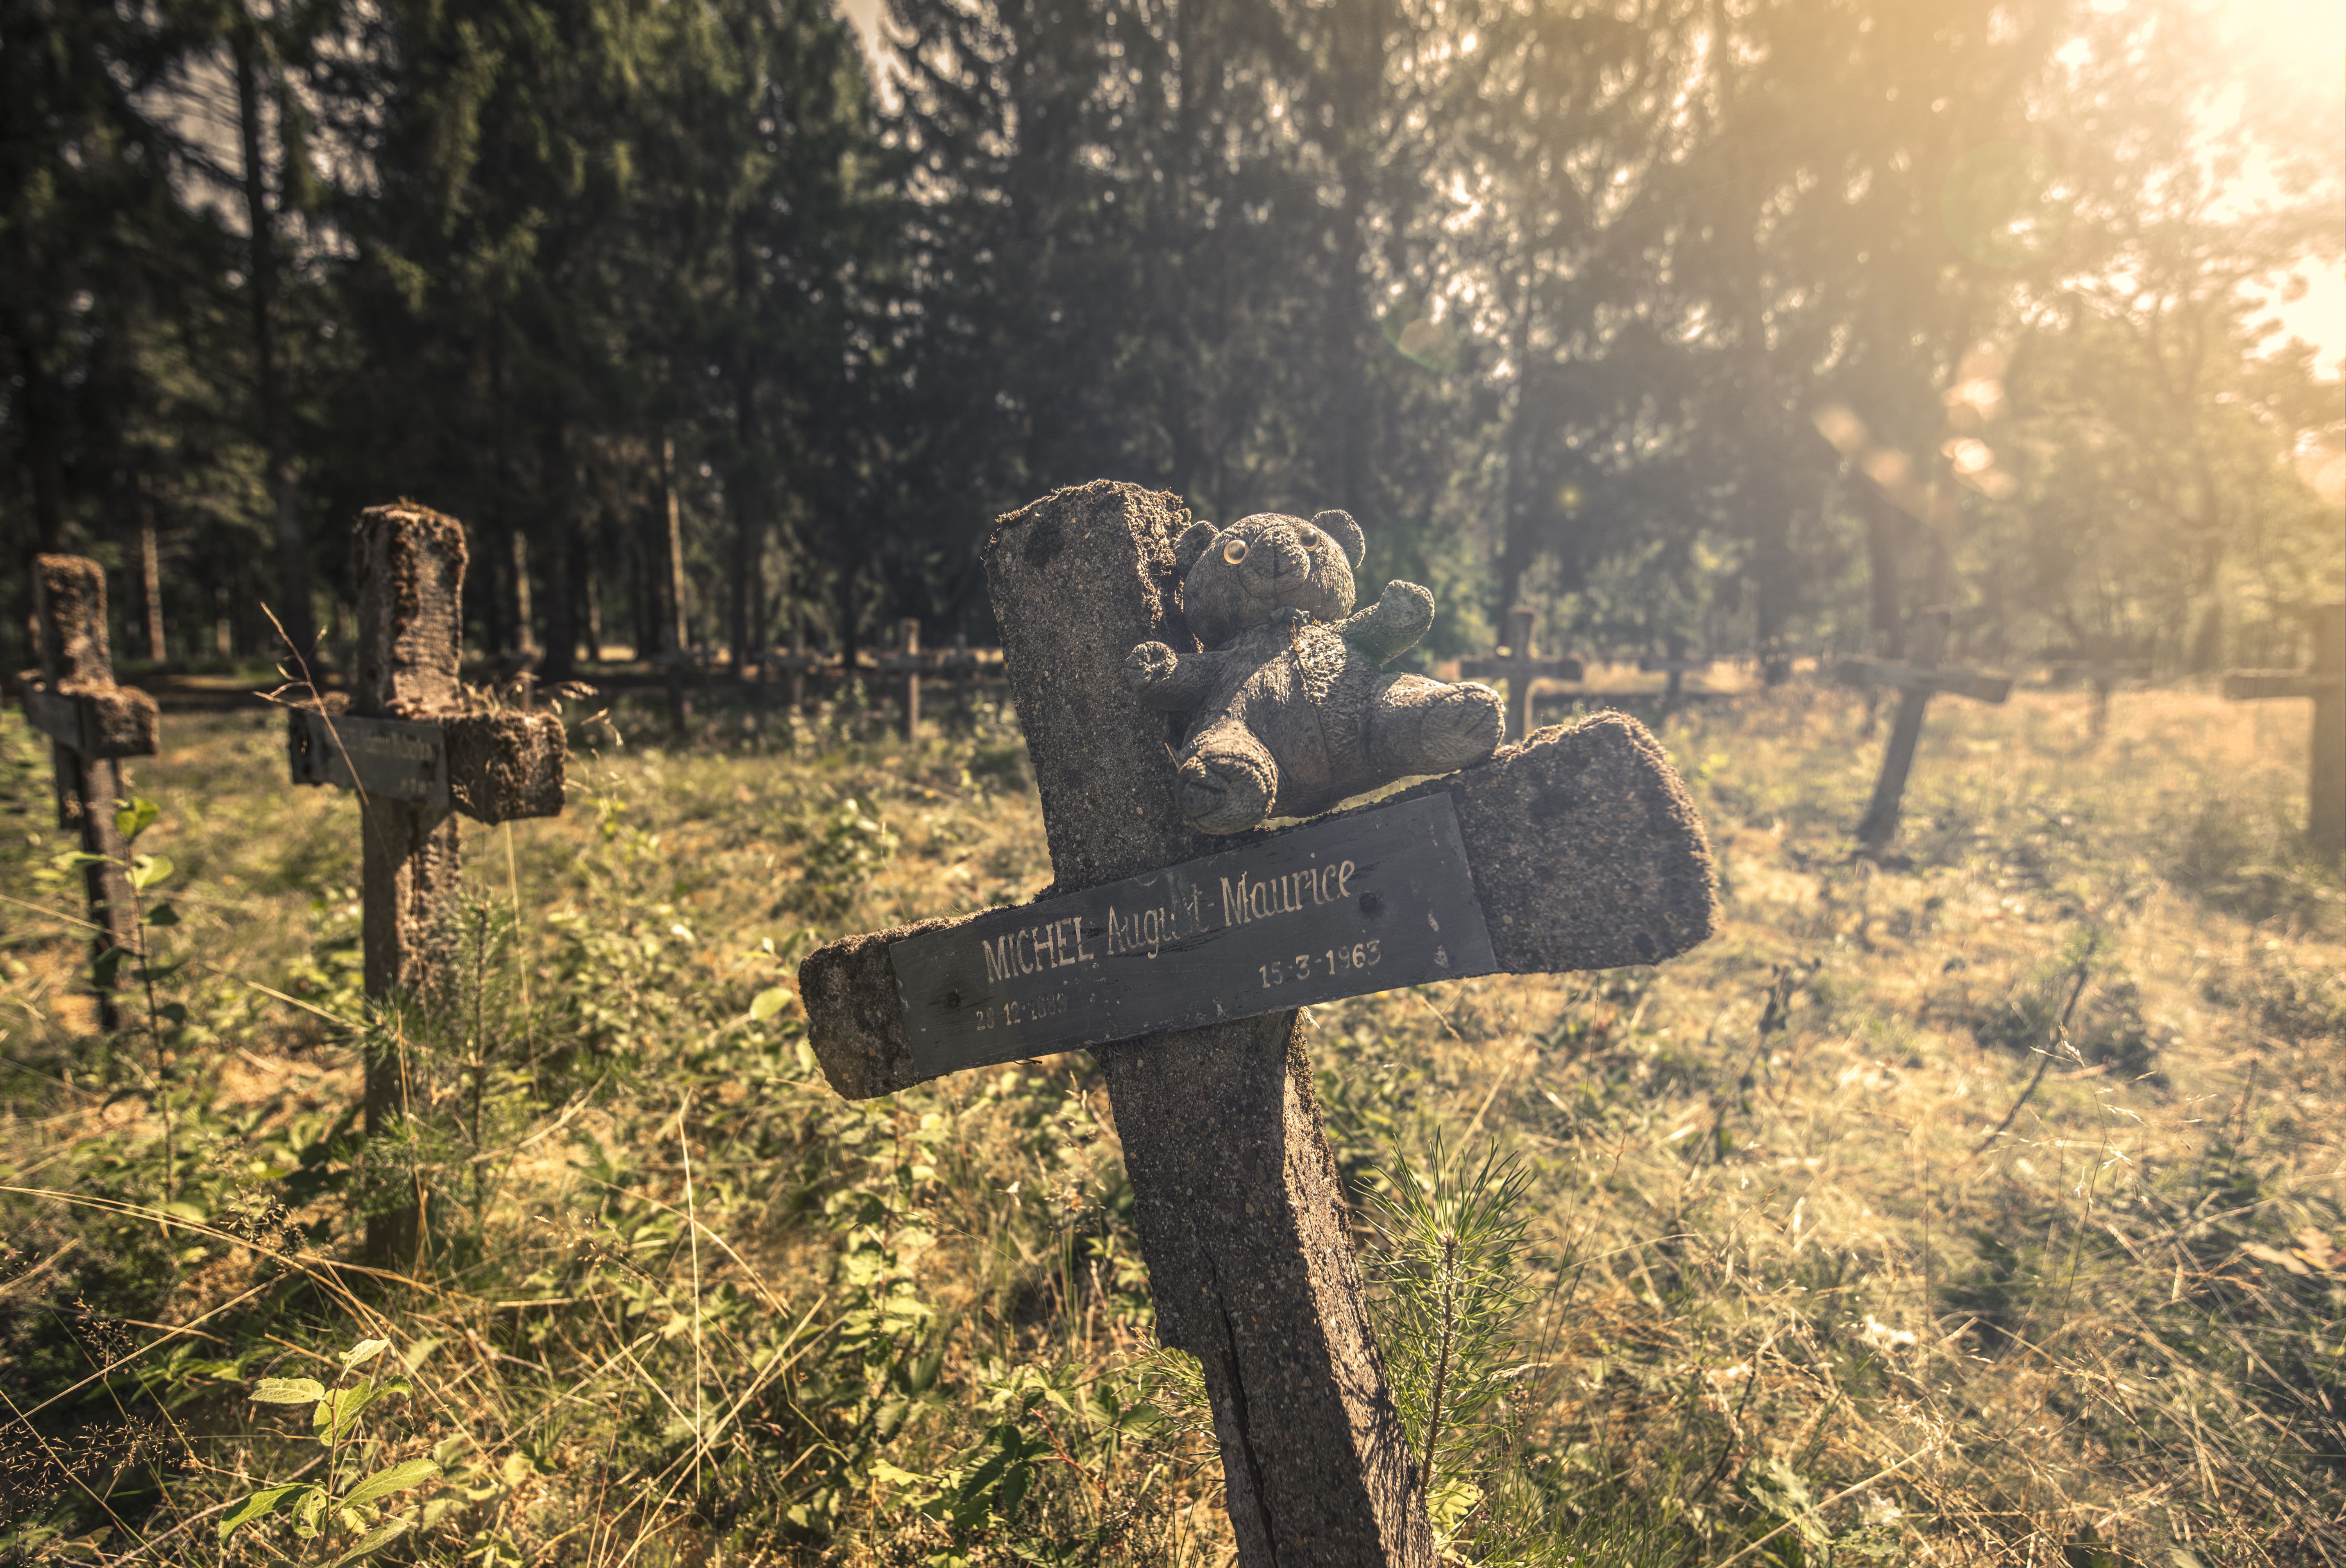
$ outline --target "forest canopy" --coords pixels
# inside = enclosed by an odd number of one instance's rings
[[[2174,671],[2296,659],[2299,610],[2346,586],[2346,433],[2336,373],[2271,320],[2294,275],[2340,264],[2346,138],[2331,50],[2300,76],[2240,5],[1988,0],[885,0],[865,36],[825,0],[0,0],[0,527],[12,560],[6,655],[26,664],[31,553],[76,549],[113,568],[124,653],[183,660],[275,654],[271,613],[303,647],[348,620],[348,524],[360,506],[407,495],[464,518],[472,533],[471,634],[484,652],[538,651],[550,676],[603,647],[741,656],[790,636],[853,647],[896,616],[988,637],[973,549],[997,514],[1055,486],[1109,476],[1172,490],[1201,516],[1345,507],[1372,541],[1367,574],[1427,582],[1444,606],[1431,651],[1487,647],[1508,604],[1542,606],[1550,640],[1632,650],[1682,634],[1708,650],[1894,642],[1904,610],[1947,603],[1964,647],[1994,658],[2074,649],[2154,657]]]

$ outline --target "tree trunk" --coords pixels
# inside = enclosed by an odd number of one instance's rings
[[[243,183],[249,227],[250,270],[247,282],[251,309],[258,410],[278,548],[278,618],[297,661],[311,660],[315,644],[310,567],[299,512],[299,498],[288,427],[288,413],[276,348],[273,312],[276,270],[274,222],[261,157],[260,43],[258,25],[240,5],[231,39],[238,97]]]
[[[665,595],[668,614],[666,624],[667,639],[660,652],[682,653],[690,647],[685,567],[673,438],[663,437],[661,448],[661,479],[664,506],[664,524],[659,537],[660,583],[655,597]]]
[[[140,605],[144,626],[146,648],[148,658],[159,664],[168,657],[161,597],[158,542],[152,501],[141,487],[138,498],[138,510]]]

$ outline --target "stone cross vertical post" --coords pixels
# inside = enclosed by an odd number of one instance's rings
[[[1492,657],[1462,661],[1461,676],[1471,680],[1504,679],[1507,685],[1507,736],[1520,740],[1530,734],[1532,718],[1532,688],[1537,680],[1577,681],[1584,677],[1581,661],[1570,657],[1538,657],[1534,644],[1535,610],[1520,605],[1507,613],[1507,634],[1509,640],[1504,652]]]
[[[1683,676],[1688,673],[1700,673],[1708,670],[1712,660],[1689,658],[1688,652],[1688,638],[1681,633],[1672,632],[1667,639],[1667,657],[1662,658],[1646,657],[1640,659],[1638,668],[1645,673],[1666,672],[1668,677],[1665,693],[1665,708],[1675,708],[1683,696]]]
[[[2242,671],[2227,674],[2222,689],[2226,699],[2238,701],[2281,698],[2310,698],[2314,705],[2309,766],[2308,841],[2316,852],[2331,860],[2346,853],[2346,603],[2317,607],[2310,616],[2313,635],[2312,660],[2309,668],[2297,671]]]
[[[462,589],[467,557],[463,524],[422,506],[404,502],[363,512],[353,531],[352,551],[359,586],[355,684],[346,713],[312,702],[289,713],[289,754],[295,783],[337,785],[358,793],[362,820],[363,986],[371,1001],[444,999],[455,938],[452,921],[460,876],[458,812],[487,823],[558,813],[564,804],[566,752],[560,720],[552,714],[461,709]],[[409,1112],[406,1063],[395,1052],[365,1064],[364,1126],[370,1138],[387,1135]],[[378,1263],[404,1268],[416,1255],[423,1218],[419,1199],[369,1217],[366,1252]]]
[[[1126,650],[1151,639],[1192,652],[1171,545],[1188,519],[1173,497],[1101,481],[1056,494],[1001,520],[983,555],[1008,677],[1035,773],[1056,881],[1031,905],[845,939],[809,956],[799,972],[811,1042],[832,1086],[853,1098],[887,1094],[946,1072],[1089,1045],[1106,1075],[1137,1209],[1161,1339],[1199,1359],[1224,1465],[1228,1505],[1243,1568],[1433,1563],[1419,1461],[1406,1448],[1371,1327],[1346,1206],[1297,1028],[1297,1005],[1461,975],[1657,962],[1706,938],[1715,917],[1709,860],[1699,825],[1650,737],[1609,715],[1384,801],[1275,833],[1213,839],[1188,829],[1176,805],[1175,719],[1139,705],[1117,677]]]
[[[111,664],[104,573],[97,562],[77,555],[41,555],[36,557],[34,593],[41,667],[38,679],[26,681],[23,699],[28,720],[50,738],[59,827],[78,830],[83,852],[106,859],[85,865],[84,877],[90,921],[98,928],[92,943],[94,960],[110,949],[135,948],[137,916],[123,865],[127,849],[115,823],[116,801],[121,791],[117,759],[154,754],[158,748],[158,710],[148,694],[116,685]],[[97,988],[100,1028],[112,1031],[119,1021],[110,983]]]
[[[2097,744],[2106,737],[2111,694],[2119,684],[2147,680],[2152,671],[2149,661],[2095,657],[2053,661],[2047,670],[2052,684],[2064,686],[2081,680],[2088,686],[2092,700],[2089,723],[2091,738]]]
[[[1930,698],[1941,692],[1994,704],[2004,703],[2010,694],[2011,680],[1939,664],[1948,636],[1950,616],[1944,609],[1923,610],[1908,645],[1914,657],[1910,663],[1859,659],[1843,663],[1838,672],[1843,681],[1871,687],[1897,688],[1900,701],[1872,799],[1856,832],[1861,842],[1876,850],[1889,843],[1895,833],[1902,803]]]
[[[920,622],[915,618],[907,617],[900,620],[897,651],[878,660],[882,672],[900,674],[903,679],[901,713],[903,738],[908,744],[917,740],[920,720],[921,683],[923,672],[935,660],[923,653],[920,645]]]

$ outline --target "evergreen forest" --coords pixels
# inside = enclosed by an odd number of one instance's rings
[[[1443,604],[1432,654],[1487,648],[1513,603],[1541,606],[1555,640],[1632,651],[1679,634],[1720,655],[1892,642],[1906,608],[1949,604],[1962,648],[1992,658],[2082,648],[2188,671],[2295,658],[2298,610],[2341,584],[2337,372],[2275,315],[2341,253],[2341,124],[2335,82],[2259,8],[2056,0],[880,0],[840,13],[823,0],[163,0],[143,5],[9,0],[0,14],[0,527],[11,561],[6,657],[26,664],[31,554],[71,549],[109,564],[122,655],[155,662],[279,657],[286,636],[332,667],[351,613],[348,526],[361,506],[407,495],[464,519],[473,537],[469,634],[485,653],[539,653],[550,679],[609,649],[734,660],[790,639],[852,653],[900,618],[990,641],[974,550],[996,515],[1056,486],[1110,476],[1174,492],[1200,517],[1344,507],[1371,539],[1370,574],[1424,581]]]

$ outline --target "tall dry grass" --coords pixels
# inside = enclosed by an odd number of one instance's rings
[[[1212,1561],[1226,1555],[1210,1445],[1180,1360],[1158,1354],[1109,1106],[1085,1056],[968,1074],[864,1106],[836,1102],[812,1072],[787,988],[797,955],[831,934],[1021,898],[1049,879],[1015,733],[984,709],[911,750],[842,714],[808,725],[719,714],[684,748],[599,723],[564,820],[466,834],[465,1004],[441,1016],[369,1020],[356,993],[355,847],[348,801],[285,787],[273,729],[243,718],[176,721],[137,788],[164,809],[139,847],[174,859],[162,995],[187,1013],[113,1043],[93,1038],[76,985],[71,907],[29,749],[13,741],[0,981],[0,1378],[8,1553],[41,1562],[331,1560],[402,1518],[388,1555],[479,1563]],[[1661,732],[1700,800],[1720,860],[1728,921],[1714,942],[1658,971],[1466,982],[1320,1008],[1309,1023],[1331,1138],[1362,1197],[1462,1195],[1485,1153],[1516,1160],[1520,1313],[1470,1369],[1496,1397],[1442,1435],[1450,1550],[1489,1563],[2326,1563],[2341,1556],[2341,910],[2338,876],[2292,851],[2303,718],[2189,694],[2122,695],[2096,748],[2079,696],[1935,708],[1896,856],[1848,852],[1875,757],[1851,697],[1802,689],[1674,715]],[[402,1379],[331,1455],[303,1411],[248,1398],[264,1376],[353,1385],[334,1359],[366,1337],[390,1340],[374,1383]],[[362,1151],[343,1126],[365,1048],[404,1050],[430,1107],[412,1141]],[[425,1459],[440,1474],[302,1533],[284,1512],[218,1529],[264,1482],[325,1483],[329,1502],[383,1467]],[[386,1279],[353,1264],[356,1216],[422,1180],[434,1246],[417,1278]],[[1411,1307],[1406,1226],[1362,1230],[1384,1277],[1396,1370],[1426,1365],[1427,1315]]]

